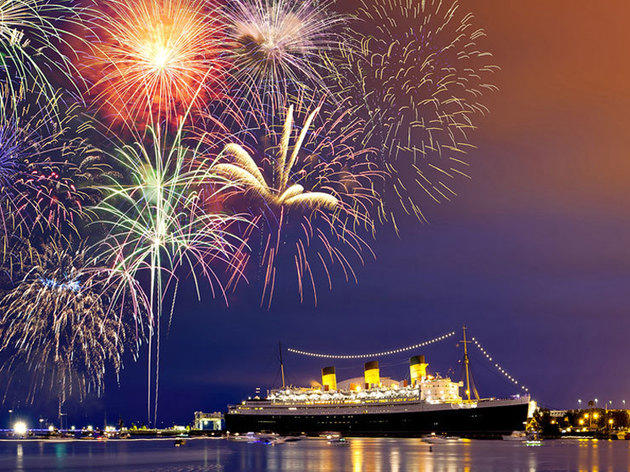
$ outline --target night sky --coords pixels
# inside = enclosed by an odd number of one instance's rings
[[[279,293],[271,310],[259,309],[259,292],[242,285],[227,306],[208,297],[198,304],[191,288],[180,290],[174,321],[163,350],[159,417],[164,424],[191,422],[194,410],[215,411],[250,394],[256,386],[278,386],[277,343],[318,351],[350,354],[410,345],[466,325],[511,374],[528,386],[541,405],[560,408],[575,407],[577,399],[630,400],[630,381],[625,371],[630,320],[627,315],[630,257],[630,216],[626,205],[630,175],[629,144],[630,113],[627,8],[624,1],[461,1],[487,30],[489,46],[502,70],[495,79],[501,90],[490,98],[491,115],[485,119],[474,142],[479,148],[471,154],[473,181],[459,185],[460,198],[454,203],[430,210],[430,226],[408,222],[399,237],[384,230],[372,246],[378,258],[358,269],[359,285],[336,282],[333,292],[320,288],[318,307],[299,303],[295,290]],[[134,364],[129,358],[118,387],[110,381],[105,398],[91,401],[69,420],[80,424],[84,421],[146,418],[146,359]],[[517,393],[473,350],[473,369],[481,395]],[[289,381],[303,385],[319,377],[319,369],[329,362],[289,356],[285,359]],[[455,341],[424,349],[431,368],[450,375],[458,374]],[[405,376],[407,354],[382,360],[381,375]],[[361,374],[363,360],[336,363],[339,379]]]

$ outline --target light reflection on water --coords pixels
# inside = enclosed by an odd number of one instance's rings
[[[418,439],[390,439],[352,438],[347,446],[335,446],[319,440],[305,440],[273,446],[216,440],[191,440],[183,447],[175,448],[172,441],[45,442],[29,441],[0,441],[0,471],[40,471],[165,472],[194,472],[213,471],[236,472],[290,472],[297,471],[336,472],[341,471],[364,472],[433,472],[518,471],[528,472],[549,471],[610,472],[630,469],[630,441],[545,441],[541,447],[528,447],[517,441],[458,441],[429,445]]]

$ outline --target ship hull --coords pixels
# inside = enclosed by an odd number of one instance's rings
[[[528,416],[529,402],[501,404],[496,402],[492,405],[461,409],[445,409],[428,411],[345,414],[314,414],[310,415],[290,414],[244,414],[229,411],[226,415],[226,429],[231,433],[239,433],[269,431],[286,435],[303,434],[313,435],[328,431],[340,432],[345,435],[368,436],[419,436],[434,433],[456,435],[464,437],[496,437],[524,430]]]

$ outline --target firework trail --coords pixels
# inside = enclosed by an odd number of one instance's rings
[[[68,230],[76,233],[76,225],[85,215],[85,206],[94,202],[98,197],[98,191],[89,187],[107,173],[107,166],[102,163],[98,151],[87,142],[86,135],[90,124],[80,120],[78,107],[74,105],[67,106],[58,94],[50,98],[41,92],[34,93],[22,89],[18,95],[4,94],[4,101],[0,101],[0,236],[5,254],[11,237],[31,237],[34,233],[41,234],[56,230]]]
[[[200,283],[203,279],[209,283],[212,294],[225,296],[221,282],[221,274],[214,269],[214,264],[223,264],[239,272],[231,255],[241,250],[242,243],[230,233],[230,225],[240,221],[240,217],[205,211],[202,202],[212,198],[207,189],[214,188],[217,193],[228,184],[210,170],[212,161],[196,149],[183,145],[181,126],[175,137],[159,137],[150,129],[151,142],[137,142],[132,145],[124,145],[112,154],[126,179],[112,181],[106,190],[107,194],[95,209],[100,216],[100,221],[110,232],[102,247],[103,254],[113,262],[113,268],[128,274],[136,280],[148,279],[149,321],[148,344],[148,396],[147,403],[149,422],[157,422],[160,345],[160,327],[165,299],[170,295],[174,302],[179,278],[184,274],[192,276],[199,299],[201,295]],[[151,392],[153,374],[155,378],[152,413]]]
[[[260,262],[264,279],[261,304],[270,306],[276,289],[281,257],[289,256],[289,263],[295,267],[300,300],[304,300],[305,284],[311,288],[315,304],[317,300],[316,281],[319,272],[323,273],[332,289],[333,268],[339,267],[347,280],[356,278],[352,264],[353,258],[363,264],[363,252],[371,253],[368,245],[359,234],[368,227],[368,234],[374,227],[369,215],[370,209],[375,204],[370,182],[379,174],[370,170],[364,159],[365,150],[356,150],[348,144],[362,131],[360,122],[350,120],[349,126],[343,110],[328,114],[323,102],[315,103],[307,99],[298,99],[296,108],[292,105],[284,109],[285,118],[281,129],[261,123],[261,134],[250,150],[236,143],[227,144],[214,167],[215,171],[233,183],[238,188],[226,202],[226,206],[249,212],[260,230]],[[304,118],[302,128],[294,130],[294,114]]]
[[[56,394],[61,404],[74,393],[82,399],[90,391],[101,392],[105,372],[110,368],[118,375],[122,365],[122,355],[126,348],[135,353],[142,336],[141,317],[132,316],[138,313],[128,308],[126,300],[120,296],[126,284],[119,275],[102,265],[83,245],[52,240],[37,248],[24,243],[19,252],[14,252],[11,257],[22,258],[22,270],[12,286],[0,300],[3,309],[0,315],[0,353],[10,356],[1,369],[14,377],[23,375],[24,369],[32,375],[30,390],[31,401],[36,393],[48,388]]]
[[[453,185],[459,177],[469,178],[466,154],[473,146],[469,142],[470,135],[475,128],[475,119],[488,113],[483,101],[484,95],[497,89],[490,82],[498,67],[492,64],[492,55],[482,50],[480,44],[485,37],[484,31],[476,27],[473,15],[464,11],[456,1],[430,0],[419,2],[408,0],[389,0],[384,2],[363,2],[358,12],[359,23],[352,28],[359,39],[357,47],[347,46],[341,60],[329,62],[332,80],[340,94],[353,102],[349,107],[367,120],[365,142],[380,149],[381,167],[390,176],[384,189],[384,205],[380,208],[382,218],[391,219],[395,226],[397,216],[406,213],[425,220],[421,200],[426,199],[438,203],[451,200],[456,194]]]
[[[201,0],[116,0],[99,3],[100,14],[91,20],[97,39],[82,67],[83,74],[93,82],[91,89],[95,105],[111,116],[132,126],[151,124],[156,126],[164,121],[179,124],[180,118],[188,113],[189,108],[197,109],[208,101],[225,99],[223,90],[227,64],[224,58],[225,33],[217,7],[210,2]]]
[[[3,0],[0,4],[0,80],[7,87],[9,93],[18,94],[21,88],[28,82],[30,86],[52,97],[56,93],[55,88],[49,79],[51,75],[63,76],[68,84],[75,84],[76,71],[72,64],[71,59],[62,51],[71,49],[69,40],[80,40],[72,30],[85,27],[82,17],[83,9],[62,0]]]
[[[232,88],[239,89],[238,95],[246,97],[250,101],[260,97],[277,101],[282,99],[287,93],[310,89],[320,91],[325,88],[323,62],[320,57],[323,52],[337,50],[342,37],[334,31],[344,22],[344,18],[329,11],[330,2],[310,0],[240,0],[230,4],[226,9],[227,36],[232,67]]]

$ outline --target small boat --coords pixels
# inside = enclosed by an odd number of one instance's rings
[[[521,442],[525,441],[527,445],[541,445],[541,440],[537,432],[529,432],[529,433],[522,431],[513,431],[511,435],[506,435],[502,436],[503,440],[512,441],[521,441]]]
[[[437,435],[434,433],[430,434],[432,435],[426,435],[421,437],[422,441],[423,441],[430,444],[435,444],[444,443],[448,442],[451,439],[443,435]]]
[[[260,434],[254,442],[260,443],[273,446],[275,445],[284,443],[287,439],[276,434]]]
[[[182,438],[179,438],[174,441],[174,445],[175,447],[179,447],[185,445],[186,443],[186,439]]]
[[[338,438],[332,438],[328,439],[327,443],[331,445],[338,446],[345,446],[349,445],[349,443],[345,438],[341,437],[336,437]]]
[[[249,432],[243,435],[240,435],[237,433],[233,435],[228,435],[228,439],[235,441],[250,442],[255,442],[257,439],[257,434],[253,432]]]
[[[237,435],[229,436],[228,439],[241,442],[246,442],[252,444],[256,443],[260,444],[271,445],[281,444],[287,441],[287,438],[278,435],[274,433],[259,433],[249,432],[243,435]],[[291,438],[292,441],[296,441],[300,438]]]

